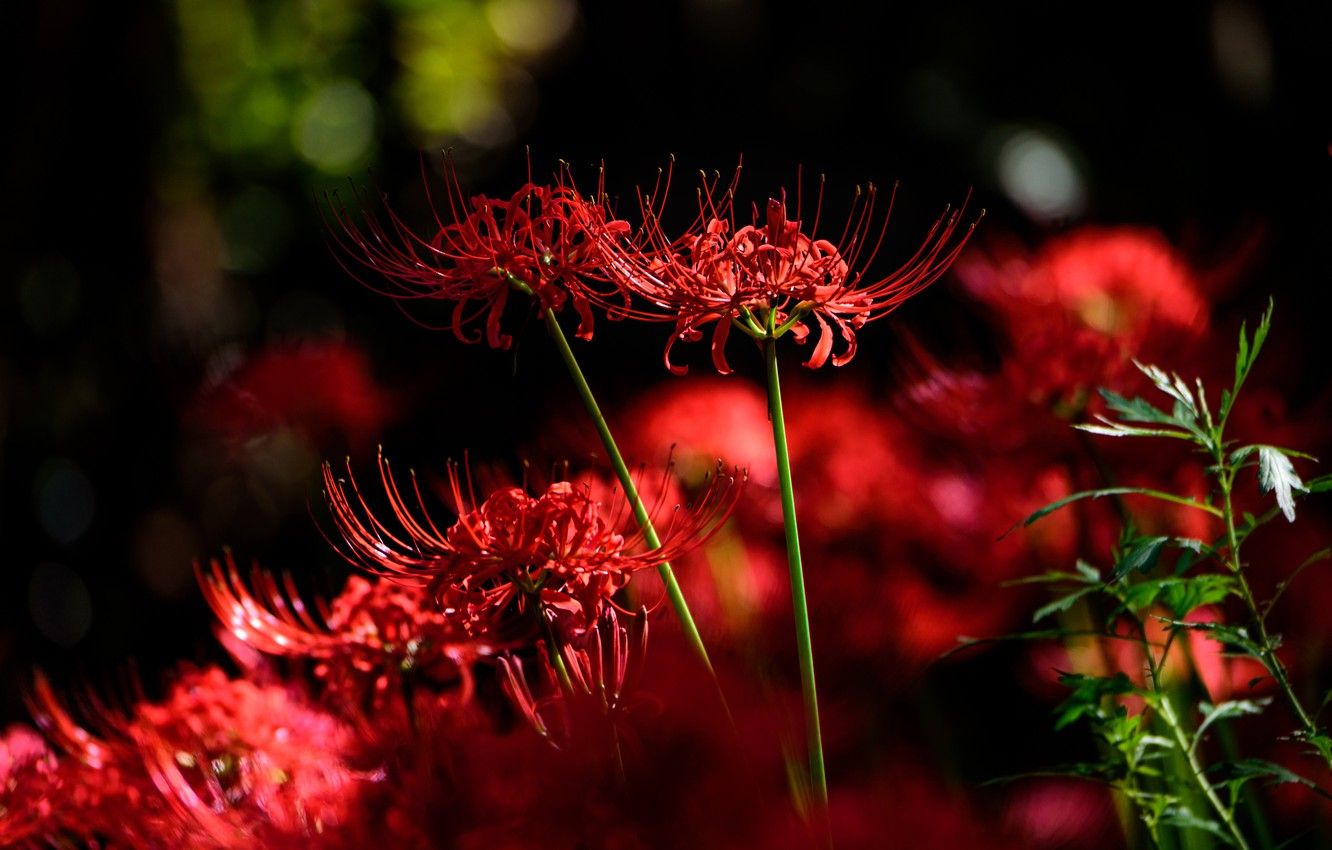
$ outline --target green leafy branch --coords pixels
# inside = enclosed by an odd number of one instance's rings
[[[1259,604],[1247,579],[1241,548],[1251,534],[1280,516],[1293,523],[1299,498],[1332,489],[1332,475],[1303,481],[1295,464],[1317,460],[1293,449],[1264,444],[1234,445],[1225,428],[1271,330],[1271,303],[1252,334],[1241,327],[1233,381],[1211,404],[1202,380],[1189,382],[1156,366],[1134,363],[1168,401],[1163,405],[1102,390],[1108,413],[1075,428],[1094,435],[1115,438],[1160,438],[1184,441],[1208,459],[1213,494],[1203,500],[1152,488],[1115,486],[1077,492],[1035,511],[1022,522],[1025,526],[1079,501],[1137,496],[1198,511],[1219,521],[1216,540],[1138,534],[1129,514],[1107,570],[1079,560],[1072,571],[1053,571],[1020,581],[1050,586],[1056,598],[1034,611],[1033,623],[1058,617],[1061,627],[1009,637],[1028,638],[1057,634],[1067,638],[1090,634],[1122,641],[1126,622],[1145,658],[1146,686],[1135,685],[1107,659],[1108,674],[1066,673],[1060,678],[1072,693],[1056,710],[1056,729],[1086,723],[1100,744],[1103,760],[1069,767],[1068,773],[1107,780],[1124,794],[1158,847],[1165,827],[1201,831],[1233,847],[1248,848],[1235,813],[1246,786],[1255,779],[1303,784],[1324,795],[1321,789],[1286,768],[1249,758],[1206,767],[1200,745],[1216,725],[1260,713],[1271,700],[1200,702],[1194,730],[1177,710],[1163,674],[1177,634],[1198,630],[1236,654],[1256,658],[1268,672],[1298,725],[1295,735],[1332,767],[1332,741],[1297,696],[1278,653],[1281,640],[1268,629],[1267,616],[1294,580],[1308,567],[1332,558],[1332,547],[1314,554],[1286,577],[1267,601]],[[1274,505],[1260,515],[1237,515],[1232,499],[1240,473],[1253,468],[1259,491],[1272,494]],[[1190,613],[1233,597],[1242,602],[1248,619],[1240,624],[1188,620]],[[1095,609],[1102,612],[1102,622],[1093,629],[1072,626]],[[1140,699],[1147,710],[1136,715],[1126,710],[1125,699]],[[1164,626],[1164,640],[1149,640],[1148,622]]]

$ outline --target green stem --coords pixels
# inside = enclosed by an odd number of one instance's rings
[[[1261,612],[1243,570],[1240,555],[1241,542],[1238,537],[1232,500],[1232,490],[1236,471],[1227,461],[1219,443],[1212,455],[1217,465],[1217,477],[1222,493],[1222,515],[1227,537],[1227,550],[1226,565],[1236,580],[1240,593],[1257,633],[1258,643],[1262,651],[1262,660],[1277,683],[1285,700],[1301,726],[1303,734],[1310,739],[1319,733],[1318,727],[1295,693],[1284,666],[1273,648],[1273,643],[1266,626],[1265,617]],[[1332,758],[1327,763],[1332,767]]]
[[[782,503],[786,546],[788,558],[805,717],[811,780],[816,802],[820,811],[826,814],[828,795],[820,725],[810,627],[791,475],[788,445],[783,412],[775,339],[771,337],[764,341],[768,395]]]
[[[1184,756],[1195,782],[1227,829],[1239,850],[1250,850],[1247,840],[1239,829],[1232,814],[1220,799],[1207,779],[1194,751],[1166,693],[1158,692],[1158,714],[1170,731],[1180,751]]]
[[[549,334],[556,346],[586,409],[594,424],[647,543],[652,549],[660,548],[661,542],[624,459],[553,310],[543,307],[543,316]],[[666,589],[667,595],[684,631],[686,638],[709,672],[716,679],[715,673],[704,643],[670,563],[663,561],[657,568]],[[526,283],[505,271],[505,276],[515,288],[529,295],[534,294]]]

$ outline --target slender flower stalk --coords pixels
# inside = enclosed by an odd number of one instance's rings
[[[555,344],[601,441],[645,539],[652,548],[660,548],[661,541],[628,467],[563,330],[553,309],[545,308],[543,314],[548,333]],[[704,642],[670,563],[665,560],[656,566],[669,600],[680,622],[687,640],[707,669],[715,677],[715,673]],[[511,274],[507,274],[511,284],[518,290],[530,295],[531,288]]]
[[[773,334],[764,343],[769,405],[775,448],[793,605],[805,720],[811,785],[819,813],[826,812],[828,797],[826,773],[823,752],[812,644],[788,448],[777,359],[777,340]],[[769,312],[768,329],[773,330],[775,323],[775,313]]]

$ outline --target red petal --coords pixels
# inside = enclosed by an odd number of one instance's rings
[[[731,327],[730,319],[726,316],[722,316],[717,322],[714,330],[711,351],[713,363],[719,374],[729,374],[733,371],[726,361],[724,349]]]
[[[809,358],[803,365],[809,368],[818,368],[826,363],[832,350],[833,342],[832,329],[822,316],[815,313],[814,317],[820,329],[820,336]]]

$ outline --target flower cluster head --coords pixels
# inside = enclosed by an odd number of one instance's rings
[[[804,342],[815,328],[819,332],[806,366],[845,365],[857,350],[856,331],[869,322],[886,315],[941,276],[958,255],[975,225],[961,228],[965,207],[945,213],[934,225],[915,254],[895,270],[879,278],[868,271],[884,241],[897,187],[893,188],[880,218],[880,191],[873,185],[858,191],[837,242],[818,236],[823,190],[822,180],[812,220],[806,228],[798,180],[793,218],[784,189],[761,209],[755,204],[751,224],[738,227],[733,206],[740,169],[723,190],[718,177],[704,177],[694,223],[679,237],[670,236],[661,221],[668,180],[640,198],[644,224],[634,239],[626,240],[616,231],[592,229],[603,255],[603,276],[580,281],[589,299],[605,307],[612,316],[674,322],[675,328],[665,350],[666,365],[677,375],[687,370],[671,363],[670,353],[675,341],[698,341],[710,325],[712,360],[719,373],[730,372],[724,349],[732,326],[757,339],[774,339],[790,332],[798,342]],[[843,341],[840,352],[834,353],[836,335]]]
[[[414,474],[410,498],[404,496],[381,454],[380,474],[393,522],[378,520],[352,479],[341,481],[325,466],[325,492],[349,561],[395,581],[427,588],[445,616],[458,618],[472,633],[502,640],[513,634],[526,638],[552,614],[563,629],[577,633],[593,626],[616,592],[627,585],[634,573],[678,558],[714,533],[734,510],[742,489],[744,474],[727,475],[719,469],[692,508],[677,508],[661,532],[659,546],[651,546],[623,501],[617,506],[606,505],[590,482],[555,481],[536,494],[519,487],[500,487],[478,502],[470,476],[455,465],[449,467],[447,493],[457,520],[444,530],[431,517]]]
[[[511,290],[521,291],[537,299],[541,306],[558,310],[568,301],[580,317],[579,337],[591,337],[593,315],[576,282],[583,276],[598,273],[601,262],[598,241],[628,235],[629,224],[613,219],[599,192],[591,199],[583,197],[561,179],[547,185],[529,180],[507,199],[464,195],[451,157],[444,158],[444,203],[437,205],[430,198],[436,226],[432,235],[419,235],[382,200],[382,215],[377,214],[355,193],[363,209],[360,223],[335,194],[329,197],[332,238],[339,260],[355,278],[358,274],[344,259],[372,274],[377,282],[366,285],[402,302],[443,301],[454,304],[448,326],[461,342],[479,342],[483,337],[474,326],[483,325],[485,342],[493,348],[508,349],[512,338],[501,329],[501,318]]]
[[[117,709],[90,693],[80,700],[86,720],[79,720],[40,676],[29,700],[35,720],[52,741],[72,758],[62,768],[60,782],[74,793],[62,793],[63,805],[51,808],[30,833],[58,845],[77,837],[92,846],[195,847],[305,846],[316,834],[335,828],[348,816],[358,785],[372,777],[349,766],[356,742],[352,727],[302,702],[284,688],[228,678],[220,669],[210,668],[186,672],[159,703],[138,695],[127,708]]]

